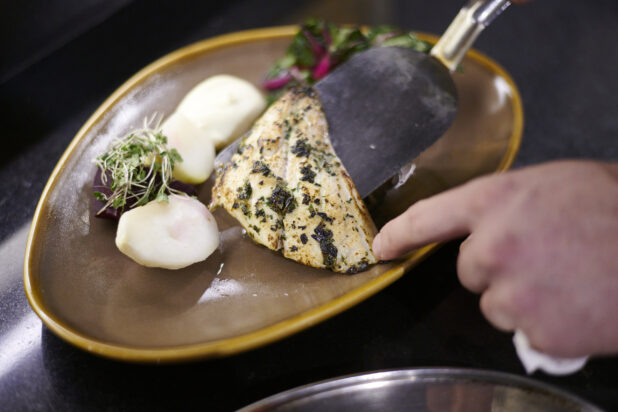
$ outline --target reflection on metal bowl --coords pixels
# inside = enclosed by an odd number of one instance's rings
[[[348,376],[320,382],[300,387],[275,395],[243,408],[241,412],[294,410],[295,411],[388,411],[441,412],[482,412],[511,411],[542,412],[575,411],[598,412],[602,410],[576,397],[549,385],[515,375],[481,370],[450,368],[427,368],[425,369],[402,369]]]

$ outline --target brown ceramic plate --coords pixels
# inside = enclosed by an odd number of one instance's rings
[[[27,245],[24,273],[25,289],[31,306],[51,330],[65,340],[92,353],[123,360],[146,362],[173,361],[229,355],[274,341],[311,326],[352,306],[392,283],[434,249],[434,245],[416,251],[403,260],[373,267],[370,271],[354,275],[343,275],[300,265],[253,243],[243,235],[240,226],[221,209],[215,214],[222,234],[222,248],[205,261],[178,271],[150,269],[138,265],[120,253],[114,245],[115,224],[91,218],[91,182],[94,171],[91,159],[103,151],[114,136],[123,134],[153,112],[171,113],[184,95],[201,80],[214,74],[229,73],[258,84],[269,66],[281,55],[297,28],[290,26],[234,33],[196,43],[165,56],[137,73],[108,98],[80,130],[63,155],[47,183],[35,213]],[[454,74],[460,97],[460,109],[455,123],[447,133],[416,160],[417,170],[405,186],[386,195],[385,203],[373,213],[379,225],[416,200],[441,191],[479,175],[508,169],[520,143],[523,119],[520,99],[514,83],[506,72],[488,58],[472,50],[464,61],[464,72]],[[203,184],[198,197],[205,203],[209,201],[210,184]],[[425,40],[434,41],[434,36],[421,35]]]

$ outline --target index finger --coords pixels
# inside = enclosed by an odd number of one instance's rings
[[[488,189],[492,184],[492,177],[478,179],[461,186],[415,203],[402,214],[389,222],[382,228],[374,240],[373,245],[374,254],[381,260],[387,260],[395,258],[409,251],[431,243],[449,240],[469,234],[483,207],[488,196]]]

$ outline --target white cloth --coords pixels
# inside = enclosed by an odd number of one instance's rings
[[[538,369],[553,375],[565,375],[574,373],[583,368],[587,361],[588,357],[572,358],[560,358],[547,355],[532,348],[527,337],[521,330],[517,330],[513,336],[513,340],[517,354],[528,374],[532,373]]]

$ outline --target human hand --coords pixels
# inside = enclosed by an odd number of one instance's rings
[[[594,354],[618,353],[618,190],[618,164],[577,161],[561,161],[476,179],[462,186],[416,203],[401,215],[385,225],[373,242],[374,253],[381,259],[391,259],[425,244],[471,235],[461,245],[457,266],[460,281],[466,288],[482,294],[480,304],[482,312],[491,323],[503,330],[521,329],[528,337],[533,347],[554,356],[573,357]]]

